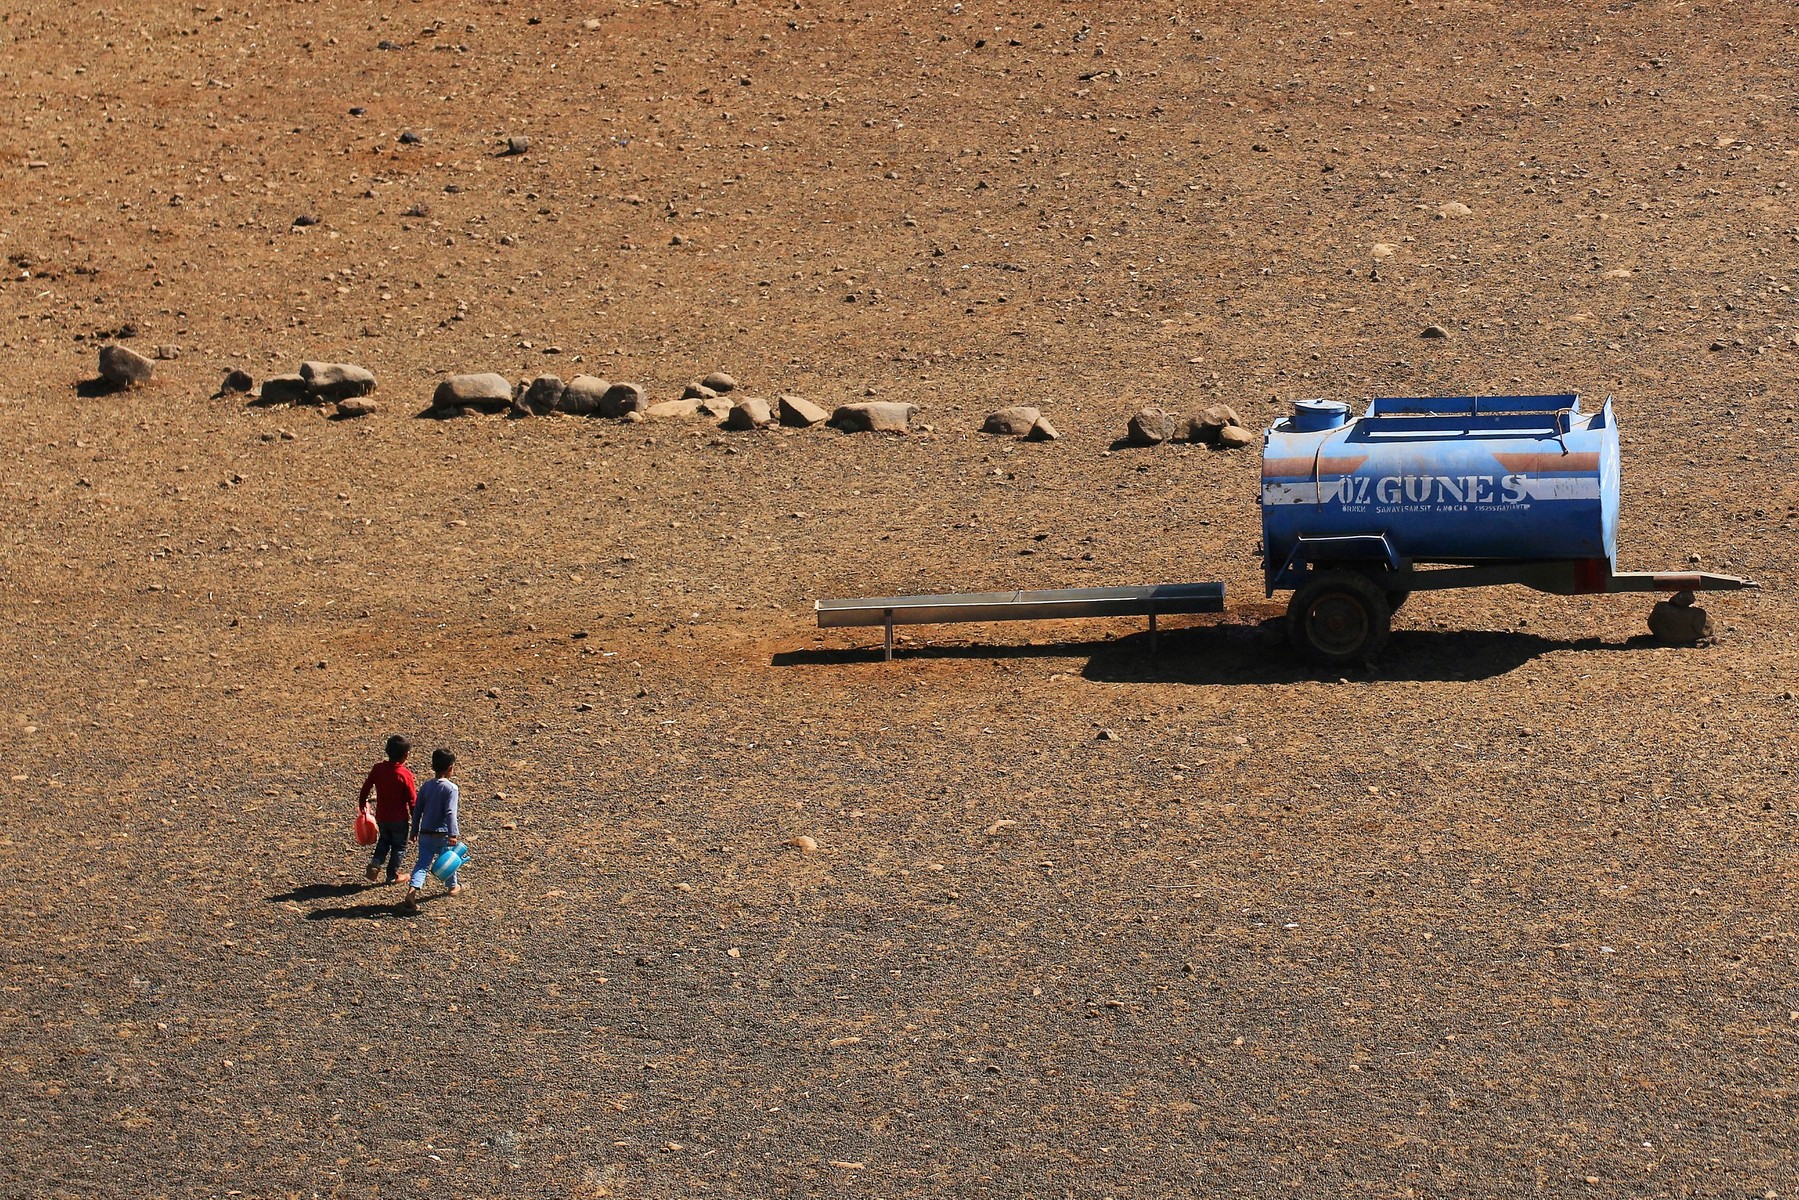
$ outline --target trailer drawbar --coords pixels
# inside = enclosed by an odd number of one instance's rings
[[[1757,585],[1738,577],[1695,572],[1617,572],[1616,540],[1621,471],[1618,433],[1609,398],[1596,412],[1585,412],[1577,395],[1375,399],[1359,418],[1342,401],[1306,400],[1264,432],[1261,497],[1265,592],[1290,591],[1286,633],[1296,648],[1332,665],[1376,658],[1387,641],[1391,615],[1415,591],[1517,584],[1558,595],[1659,591],[1733,590]],[[1221,582],[1136,587],[819,600],[815,607],[819,627],[882,626],[890,659],[895,624],[1146,615],[1154,642],[1157,616],[1223,610]]]

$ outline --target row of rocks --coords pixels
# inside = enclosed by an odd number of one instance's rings
[[[1132,416],[1128,422],[1125,439],[1130,445],[1149,446],[1180,440],[1207,445],[1221,449],[1237,449],[1254,445],[1258,438],[1244,423],[1235,410],[1225,405],[1214,405],[1179,419],[1159,407],[1147,406]]]
[[[727,398],[739,388],[735,378],[720,370],[685,388],[679,398],[651,404],[642,386],[583,374],[568,381],[549,373],[518,385],[497,373],[458,374],[442,380],[435,389],[428,414],[443,417],[483,412],[535,416],[565,414],[637,421],[712,418],[733,430],[753,430],[775,425],[804,428],[825,424],[849,432],[908,432],[918,406],[898,401],[867,401],[841,405],[828,415],[823,408],[798,396]],[[339,416],[354,417],[376,412],[376,402],[367,398],[377,387],[375,374],[360,365],[308,360],[296,372],[264,379],[254,404],[336,404]],[[1146,407],[1130,418],[1125,439],[1129,444],[1148,446],[1179,439],[1228,449],[1252,445],[1256,439],[1233,408],[1218,404],[1193,413],[1180,422],[1160,407]],[[982,433],[1038,441],[1058,441],[1060,434],[1035,406],[1005,406],[987,415],[981,427]],[[100,376],[110,386],[130,388],[153,379],[154,362],[120,345],[106,345],[99,352]],[[249,393],[255,381],[243,370],[234,370],[224,379],[223,392]]]

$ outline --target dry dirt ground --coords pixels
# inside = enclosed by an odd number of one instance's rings
[[[80,5],[18,0],[0,17],[0,514],[0,1194],[7,1196],[1792,1196],[1795,1124],[1793,613],[1799,29],[1782,3],[1312,3],[1148,5],[374,2]],[[1514,589],[1415,597],[1375,670],[1321,673],[1263,641],[1254,454],[1110,448],[1137,405],[1231,402],[1258,428],[1298,397],[1568,390],[1615,398],[1626,441],[1621,567],[1735,571],[1766,586],[1711,600],[1720,643],[1688,651],[1642,641],[1647,598],[1556,599]],[[553,418],[416,420],[438,378],[457,370],[638,379],[658,399],[723,366],[755,393],[910,400],[934,431],[896,438]],[[817,596],[1221,578],[1230,608],[1148,645],[1130,622],[924,630],[895,664],[810,619]],[[397,919],[394,888],[360,888],[352,792],[389,731],[460,751],[471,890]],[[266,377],[307,358],[365,363],[380,376],[378,415],[349,422],[213,394],[234,365]],[[95,395],[95,348],[178,346],[147,389]],[[987,409],[1037,402],[1065,436],[1044,446],[976,434]]]

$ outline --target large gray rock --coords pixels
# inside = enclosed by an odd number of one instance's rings
[[[984,421],[980,431],[987,434],[1020,436],[1027,435],[1042,415],[1037,408],[1029,406],[1009,406],[989,414]]]
[[[1172,416],[1158,407],[1151,406],[1143,409],[1131,417],[1127,427],[1127,440],[1131,445],[1150,446],[1168,442],[1174,434],[1175,422]]]
[[[912,415],[918,410],[915,404],[893,401],[873,401],[855,403],[839,406],[832,415],[829,424],[846,432],[888,432],[903,433],[908,431]]]
[[[557,411],[577,415],[592,415],[598,411],[603,397],[611,386],[609,381],[589,375],[578,375],[566,384],[557,405]]]
[[[693,419],[701,416],[698,399],[675,399],[656,403],[639,410],[646,418],[657,419]]]
[[[320,401],[335,401],[368,394],[376,389],[376,379],[372,372],[358,365],[308,361],[301,364],[299,374],[307,383],[310,389]]]
[[[281,404],[303,404],[312,402],[313,396],[309,383],[299,374],[283,374],[265,379],[260,392],[259,403],[266,406]]]
[[[1660,641],[1680,645],[1703,645],[1715,640],[1714,628],[1705,609],[1696,606],[1694,592],[1682,590],[1669,600],[1655,603],[1648,620],[1650,631]]]
[[[336,403],[336,413],[339,418],[350,419],[374,414],[378,410],[377,402],[364,396],[346,398]]]
[[[715,394],[709,398],[701,398],[697,400],[698,412],[702,415],[709,416],[715,419],[723,419],[732,411],[735,402],[730,399]]]
[[[814,426],[824,422],[829,416],[823,408],[801,397],[793,395],[782,395],[776,398],[780,422],[785,426],[806,427]]]
[[[516,410],[527,415],[547,415],[556,410],[565,390],[563,382],[557,375],[539,375],[524,389],[515,405]]]
[[[720,393],[714,389],[703,384],[694,384],[690,383],[684,387],[680,399],[712,399],[717,397]]]
[[[758,429],[772,424],[775,418],[770,406],[766,400],[758,397],[744,397],[735,403],[726,417],[724,423],[725,428],[735,430],[749,430]]]
[[[701,382],[702,386],[712,389],[716,393],[722,395],[735,390],[738,385],[734,377],[724,371],[717,371],[707,375]]]
[[[1060,434],[1046,418],[1039,417],[1033,424],[1026,435],[1028,441],[1040,442],[1059,440]]]
[[[1186,440],[1212,445],[1217,444],[1221,430],[1228,427],[1243,427],[1244,423],[1235,410],[1228,405],[1214,405],[1190,414],[1184,421],[1182,432]]]
[[[453,375],[438,384],[433,394],[432,407],[442,409],[470,407],[491,411],[501,411],[511,406],[514,392],[513,385],[504,376],[493,373]]]
[[[225,377],[221,386],[221,393],[246,393],[252,390],[255,386],[253,377],[247,372],[241,369],[233,369]]]
[[[109,385],[116,388],[124,388],[148,383],[154,376],[154,361],[121,345],[110,344],[102,347],[98,353],[98,370],[100,378]]]
[[[596,410],[599,416],[616,418],[625,416],[632,412],[644,412],[648,406],[643,388],[639,384],[628,382],[612,383],[603,394]]]

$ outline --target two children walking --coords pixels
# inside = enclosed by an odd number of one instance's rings
[[[373,884],[386,868],[385,883],[395,883],[407,842],[416,841],[419,850],[406,895],[399,905],[401,912],[417,912],[430,867],[442,852],[460,845],[459,788],[450,778],[458,758],[446,748],[433,751],[431,763],[434,777],[419,787],[405,764],[411,749],[410,741],[397,733],[386,741],[386,759],[371,768],[359,794],[358,808],[366,811],[371,793],[375,795],[374,817],[379,835],[365,878]],[[458,872],[447,880],[450,895],[463,891]]]

